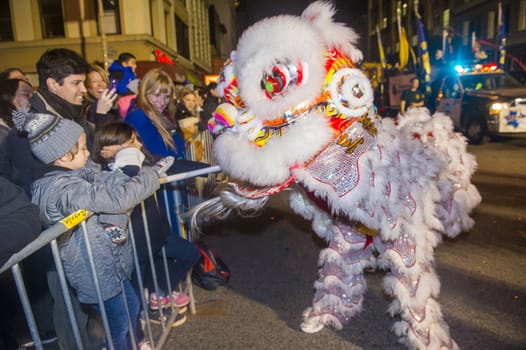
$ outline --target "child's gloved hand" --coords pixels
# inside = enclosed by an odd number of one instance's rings
[[[137,148],[133,147],[128,147],[120,150],[115,154],[114,161],[112,168],[114,170],[128,166],[138,166],[140,169],[142,166],[142,164],[145,158],[145,156],[143,152]]]
[[[159,177],[165,177],[166,175],[165,171],[166,172],[172,165],[175,159],[173,156],[169,156],[162,158],[153,166],[152,165],[152,169],[156,171]]]

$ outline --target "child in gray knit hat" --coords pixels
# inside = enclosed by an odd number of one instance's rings
[[[33,153],[37,158],[47,165],[47,169],[32,184],[32,202],[39,207],[41,220],[46,228],[79,210],[84,209],[94,214],[86,219],[86,223],[99,286],[107,316],[112,321],[109,325],[113,346],[117,349],[131,349],[129,325],[136,329],[139,311],[139,300],[130,281],[133,265],[133,255],[130,241],[126,240],[120,244],[112,243],[99,219],[101,215],[110,214],[126,218],[129,210],[154,193],[160,186],[159,179],[173,162],[173,158],[164,158],[152,167],[142,167],[136,176],[131,178],[119,172],[101,171],[100,166],[88,160],[90,154],[87,148],[86,135],[82,127],[73,121],[47,114],[37,114],[21,112],[13,112],[13,121],[16,128],[26,133]],[[80,302],[89,305],[95,312],[99,313],[97,289],[94,281],[82,231],[79,224],[73,232],[60,246],[60,253],[66,275]],[[144,339],[134,339],[138,345]]]

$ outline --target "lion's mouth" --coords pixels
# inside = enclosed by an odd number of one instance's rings
[[[254,140],[255,143],[260,147],[264,146],[266,142],[275,136],[283,136],[289,128],[297,122],[311,113],[314,112],[322,113],[328,116],[338,112],[332,103],[328,101],[326,96],[322,95],[309,102],[299,104],[293,109],[286,111],[281,117],[274,119],[266,119],[262,121],[262,126]]]

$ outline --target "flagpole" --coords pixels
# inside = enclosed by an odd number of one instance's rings
[[[376,30],[378,46],[379,55],[380,63],[382,69],[386,69],[387,67],[385,56],[385,51],[384,51],[382,42],[380,30],[378,25],[376,25]]]
[[[498,22],[499,26],[498,47],[498,64],[499,68],[503,69],[505,65],[506,53],[506,48],[505,50],[506,43],[505,28],[503,11],[502,10],[502,2],[499,2],[498,7]]]
[[[418,10],[418,0],[415,0],[415,13],[419,43],[419,49],[421,68],[425,73],[425,87],[426,93],[431,94],[431,67],[430,63],[428,45],[425,36],[424,28],[421,17]]]
[[[401,5],[399,0],[397,3],[397,21],[399,36],[399,69],[402,73],[407,66],[409,53],[408,44],[407,40],[405,36],[405,32],[402,27],[401,20],[401,9],[400,7]]]

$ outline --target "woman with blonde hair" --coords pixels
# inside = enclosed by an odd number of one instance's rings
[[[139,83],[138,94],[132,102],[124,121],[133,126],[136,130],[145,150],[156,160],[161,157],[172,156],[176,158],[171,171],[187,171],[205,167],[207,165],[186,161],[184,156],[185,152],[185,146],[183,138],[176,131],[177,125],[174,118],[175,104],[173,98],[175,87],[171,78],[168,74],[160,69],[152,69],[146,73]],[[177,186],[168,185],[168,207],[173,208],[176,200],[184,201],[186,195],[184,189]],[[177,224],[180,220],[173,210],[168,210],[172,224],[172,231],[180,235],[180,229]],[[112,145],[102,148],[101,156],[109,157]]]
[[[145,149],[151,154],[158,157],[173,156],[177,159],[184,159],[184,141],[175,133],[177,126],[174,116],[175,114],[175,103],[173,99],[175,87],[171,78],[168,74],[160,69],[152,69],[146,73],[140,82],[137,96],[131,105],[125,118],[125,122],[134,126],[143,142]]]
[[[104,68],[96,64],[90,64],[85,84],[86,88],[84,95],[83,111],[90,132],[89,137],[93,140],[93,134],[96,129],[105,124],[111,121],[115,121],[120,120],[115,103],[118,97],[115,89],[110,89],[108,75]]]

